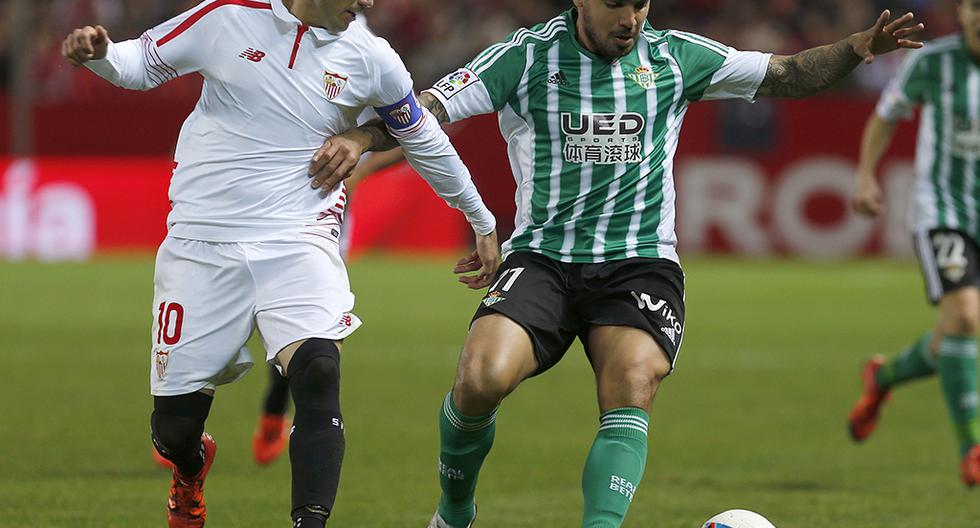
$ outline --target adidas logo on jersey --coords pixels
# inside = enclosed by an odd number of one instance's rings
[[[569,84],[568,80],[563,71],[559,70],[559,71],[549,77],[548,82],[550,84],[561,86],[568,86]]]

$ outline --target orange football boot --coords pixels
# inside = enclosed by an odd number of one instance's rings
[[[964,457],[961,463],[961,473],[963,482],[970,488],[980,483],[980,445],[974,445],[968,453]]]
[[[863,441],[869,437],[876,427],[881,407],[890,397],[890,391],[879,387],[876,381],[876,373],[886,364],[886,357],[878,355],[873,357],[866,362],[861,371],[861,376],[863,387],[863,393],[851,411],[848,420],[849,431],[853,440],[857,442]]]
[[[284,415],[274,414],[263,414],[260,418],[257,428],[253,437],[253,453],[256,464],[267,465],[277,458],[286,446],[289,436],[289,421]]]
[[[205,479],[215,458],[216,452],[216,443],[211,435],[204,433],[201,438],[204,449],[204,464],[200,471],[195,475],[188,477],[181,475],[174,466],[167,512],[169,528],[200,528],[204,526],[206,518],[206,510],[203,492]]]

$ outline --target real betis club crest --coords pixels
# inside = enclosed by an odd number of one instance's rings
[[[505,298],[500,291],[495,291],[488,294],[482,301],[485,306],[489,307],[497,303],[505,300]]]
[[[656,75],[648,66],[640,65],[631,73],[626,76],[648,91],[651,88],[655,85]]]

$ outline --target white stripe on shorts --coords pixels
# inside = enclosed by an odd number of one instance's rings
[[[943,289],[930,237],[927,230],[920,230],[913,233],[913,245],[918,258],[921,270],[926,282],[927,295],[930,301],[934,303],[939,301],[943,294]]]

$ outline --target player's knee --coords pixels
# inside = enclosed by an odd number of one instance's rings
[[[490,347],[471,346],[463,352],[463,359],[456,374],[456,383],[454,391],[461,401],[476,401],[497,404],[520,384],[522,380],[521,366],[513,362],[514,356],[499,353]]]
[[[209,395],[198,393],[185,395],[154,398],[154,410],[151,416],[151,431],[152,441],[161,455],[170,460],[182,460],[189,456],[197,446],[201,437],[213,398]]]
[[[945,295],[941,302],[940,323],[943,335],[974,335],[980,327],[980,296],[975,288],[963,288]]]
[[[621,381],[622,385],[632,392],[652,394],[655,390],[666,373],[658,370],[655,364],[648,362],[637,362],[622,370],[618,377]]]
[[[292,378],[293,382],[290,386],[295,398],[302,400],[316,400],[326,396],[339,389],[340,373],[339,365],[335,359],[321,356],[312,359]]]
[[[161,414],[154,411],[151,417],[152,440],[158,451],[166,458],[170,459],[173,457],[184,458],[180,455],[185,454],[196,446],[204,429],[203,422],[185,418]]]
[[[947,335],[975,335],[980,327],[980,304],[974,298],[968,297],[952,297],[944,308],[942,316],[942,321],[943,333]]]
[[[600,389],[605,393],[618,394],[620,399],[624,398],[632,405],[643,408],[647,406],[654,397],[661,382],[670,373],[670,364],[666,357],[662,359],[654,354],[633,356],[626,360],[615,361],[610,367],[612,370],[602,375],[600,383],[608,385]],[[608,387],[609,383],[615,387]]]
[[[305,406],[339,408],[340,361],[339,350],[332,341],[323,339],[310,339],[298,349],[290,362],[288,380],[289,385],[298,413]]]
[[[626,377],[635,376],[637,381],[649,384],[658,382],[668,375],[671,369],[671,362],[668,356],[657,346],[644,349],[638,352],[630,354],[622,354],[620,359],[610,363]]]
[[[657,359],[653,361],[649,368],[652,370],[652,375],[655,379],[655,382],[659,384],[665,377],[669,375],[672,369],[671,360],[662,352],[658,352]]]
[[[462,410],[477,408],[481,410],[494,408],[507,394],[510,388],[502,380],[486,376],[465,376],[458,379],[454,387],[453,392],[460,404]]]
[[[978,328],[977,314],[969,312],[958,312],[947,319],[946,324],[946,333],[949,335],[976,335]]]

